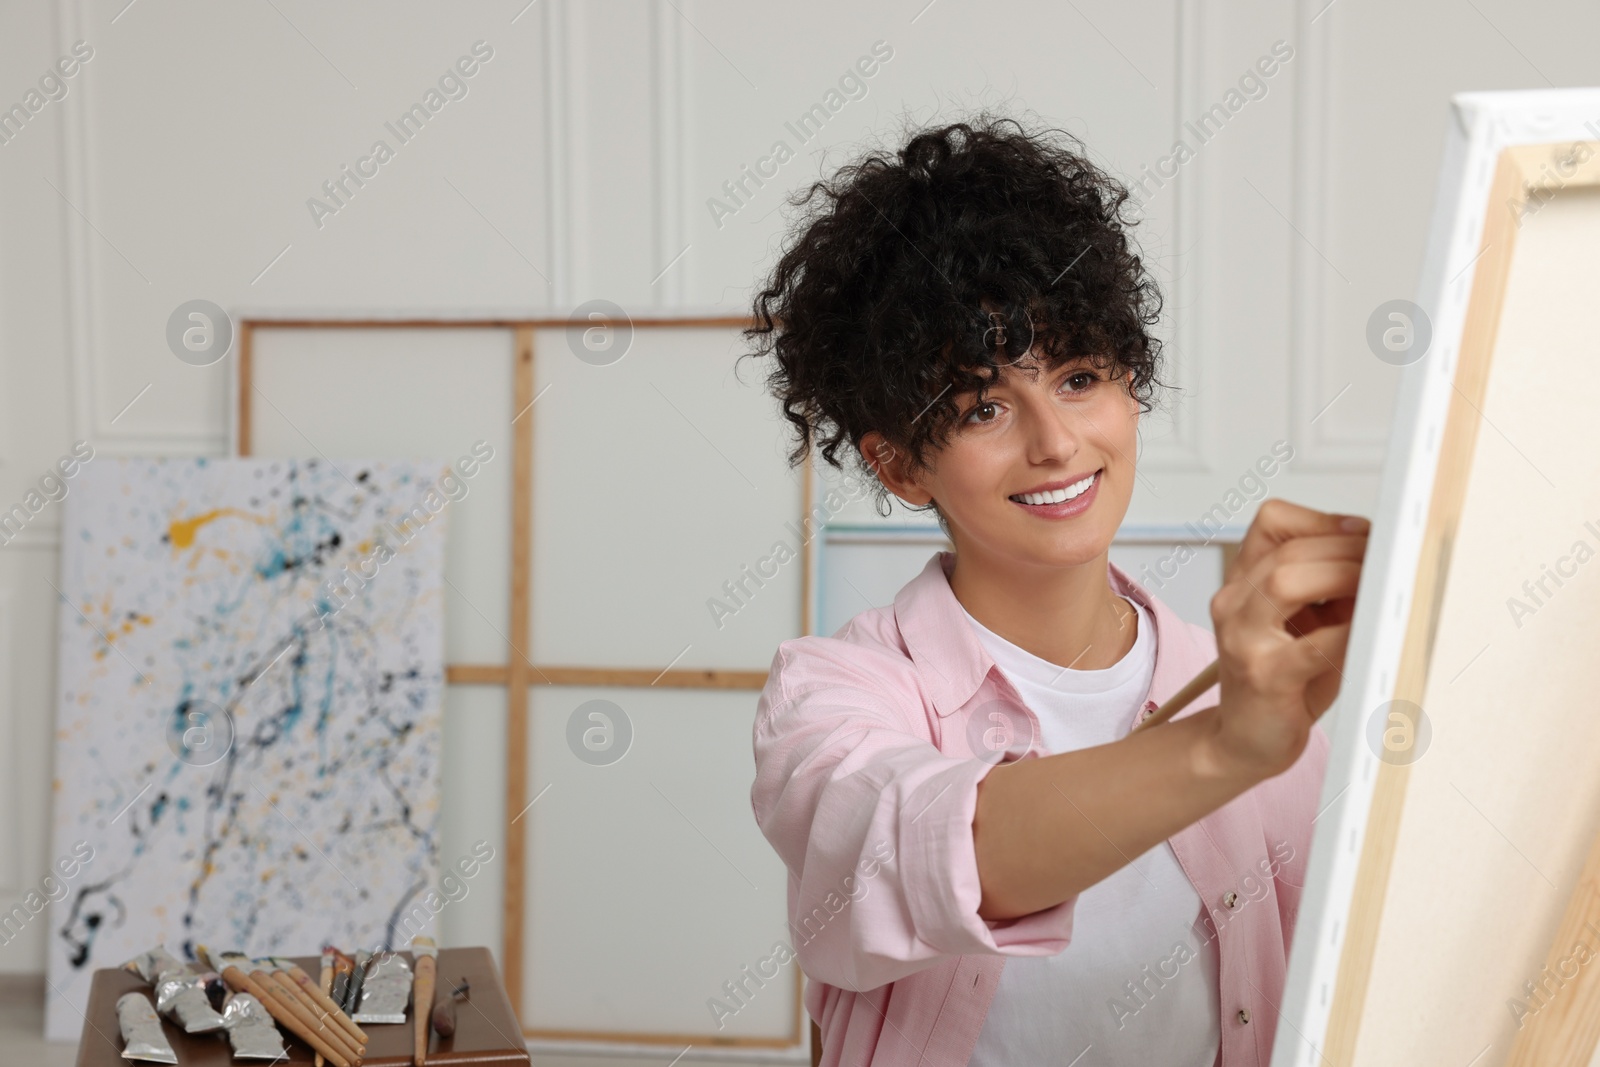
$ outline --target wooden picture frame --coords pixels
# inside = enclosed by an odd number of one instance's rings
[[[1399,359],[1403,377],[1338,700],[1328,713],[1332,743],[1273,1049],[1274,1067],[1337,1067],[1419,1063],[1587,1065],[1600,1037],[1598,967],[1588,967],[1532,1018],[1519,1017],[1515,1002],[1546,960],[1570,957],[1574,930],[1600,917],[1600,793],[1569,777],[1577,769],[1600,770],[1600,738],[1569,708],[1594,690],[1562,629],[1594,639],[1600,614],[1578,591],[1550,599],[1536,635],[1518,641],[1498,606],[1523,595],[1511,579],[1566,539],[1563,516],[1600,476],[1600,465],[1580,450],[1555,451],[1544,427],[1591,394],[1583,387],[1560,391],[1543,419],[1524,395],[1556,367],[1600,354],[1591,338],[1541,349],[1542,339],[1584,327],[1580,317],[1539,304],[1571,298],[1571,246],[1589,250],[1600,235],[1600,90],[1457,94],[1452,111],[1413,329],[1430,328],[1431,339]],[[1572,805],[1564,827],[1527,806],[1559,797]]]
[[[253,454],[256,336],[266,330],[314,330],[475,329],[507,331],[514,337],[513,380],[508,384],[514,400],[510,583],[507,655],[504,662],[453,662],[446,665],[446,684],[505,687],[507,716],[505,813],[507,820],[502,949],[501,959],[507,993],[520,1019],[524,990],[526,831],[512,832],[513,823],[531,806],[528,790],[528,694],[531,685],[655,687],[760,691],[768,680],[765,670],[625,668],[534,662],[527,654],[531,638],[534,399],[536,336],[539,330],[568,329],[572,321],[564,317],[339,317],[246,315],[238,321],[238,347],[233,377],[234,453],[243,457]],[[622,1046],[678,1046],[802,1050],[810,1039],[803,1004],[804,978],[796,971],[791,1033],[782,1038],[730,1037],[714,1033],[645,1033],[523,1028],[524,1037],[537,1042],[575,1042]],[[631,317],[631,329],[744,328],[752,321],[742,316]],[[809,634],[813,551],[799,552],[801,585],[799,634]],[[801,521],[813,508],[813,467],[808,453],[802,469]]]
[[[534,376],[537,331],[568,327],[565,318],[396,318],[251,315],[240,319],[234,389],[234,451],[239,455],[252,455],[255,412],[252,398],[258,333],[267,330],[479,329],[509,331],[515,339],[511,388],[515,412],[512,487],[509,644],[516,650],[528,649],[531,588],[531,529],[534,499],[532,468]],[[504,662],[448,662],[446,683],[506,688],[507,734],[505,811],[508,818],[527,810],[528,690],[532,684],[676,687],[760,691],[768,676],[760,671],[597,667],[535,662],[525,654],[508,654]],[[804,1016],[804,978],[796,982],[793,1032],[786,1039],[734,1038],[708,1033],[633,1033],[524,1027],[524,1038],[558,1047],[566,1043],[798,1050],[815,1037],[815,1025]],[[507,833],[502,953],[504,976],[513,1007],[523,1004],[526,843],[523,833]],[[824,537],[813,537],[799,555],[802,587],[800,633],[812,633],[818,560]],[[750,320],[730,317],[633,318],[634,328],[743,327]],[[1197,538],[1172,530],[1138,527],[1128,535],[1137,543],[1198,543]],[[817,490],[809,455],[804,464],[802,515],[811,515]],[[1220,550],[1224,570],[1239,548],[1236,538],[1214,540]],[[935,525],[928,536],[943,539]],[[812,1044],[813,1063],[821,1046]]]

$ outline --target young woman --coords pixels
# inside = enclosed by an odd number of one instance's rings
[[[870,153],[795,201],[811,208],[757,300],[751,337],[776,361],[769,380],[799,438],[792,461],[816,443],[830,465],[858,455],[878,497],[934,510],[955,551],[937,553],[889,606],[862,612],[831,637],[807,636],[780,645],[757,709],[752,805],[760,828],[789,868],[790,931],[828,1064],[1240,1067],[1268,1062],[1328,743],[1316,720],[1336,696],[1366,539],[1366,520],[1265,500],[1210,607],[1215,634],[1182,619],[1107,559],[1135,485],[1138,421],[1157,378],[1159,297],[1126,236],[1125,190],[1075,151],[1070,135],[986,117],[915,134],[895,154]],[[1129,736],[1137,722],[1219,656],[1220,683],[1169,722]]]

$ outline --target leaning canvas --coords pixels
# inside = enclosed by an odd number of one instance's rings
[[[324,942],[374,949],[406,945],[415,933],[430,933],[431,912],[413,907],[436,879],[439,823],[445,501],[436,487],[444,463],[243,459],[101,460],[83,470],[64,505],[60,578],[58,692],[52,867],[63,889],[49,909],[47,1038],[70,1041],[79,1034],[92,971],[117,966],[158,943],[189,959],[198,944],[256,954],[315,954]]]
[[[1460,94],[1453,100],[1418,303],[1393,326],[1413,347],[1394,348],[1403,376],[1339,697],[1330,712],[1335,729],[1271,1062],[1278,1067],[1444,1064],[1586,1067],[1600,1039],[1600,718],[1594,714],[1600,677],[1594,653],[1600,629],[1600,457],[1581,431],[1600,407],[1600,288],[1600,89]]]

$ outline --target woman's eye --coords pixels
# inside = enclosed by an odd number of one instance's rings
[[[1091,389],[1097,382],[1101,381],[1101,377],[1093,371],[1075,371],[1071,374],[1067,374],[1066,379],[1061,379],[1070,388],[1066,391],[1075,394],[1081,394]],[[1083,381],[1082,386],[1072,387],[1073,382]]]
[[[965,421],[968,423],[978,423],[992,421],[993,416],[986,418],[979,418],[980,413],[987,411],[992,412],[995,407],[994,402],[983,402],[973,408],[966,417]]]

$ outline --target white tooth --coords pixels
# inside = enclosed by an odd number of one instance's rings
[[[1085,491],[1092,485],[1095,476],[1091,475],[1079,482],[1061,489],[1045,493],[1019,495],[1018,499],[1026,503],[1036,505],[1059,503],[1073,498]]]

